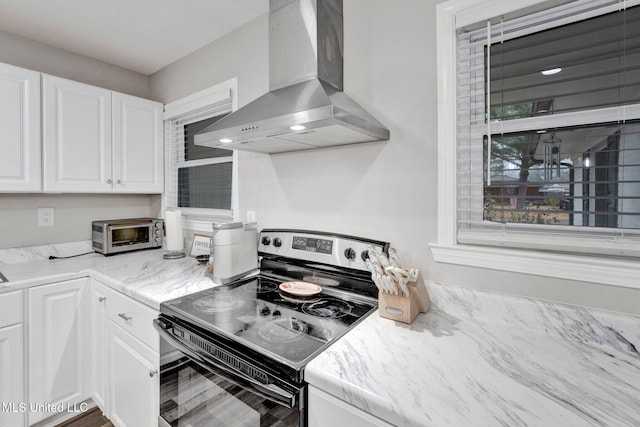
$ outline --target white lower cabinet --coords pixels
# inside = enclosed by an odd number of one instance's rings
[[[90,289],[90,279],[83,278],[30,288],[28,292],[29,302],[29,337],[28,341],[29,355],[28,359],[29,375],[29,404],[35,406],[29,410],[29,425],[53,415],[49,405],[72,405],[90,397],[91,387],[90,307],[89,303]]]
[[[13,292],[0,295],[0,406],[0,426],[12,426],[21,427],[25,425],[26,403],[24,381],[24,370],[22,296],[22,292]]]
[[[94,339],[93,394],[94,400],[116,427],[157,427],[159,410],[159,338],[151,322],[158,316],[159,312],[93,280],[92,294]]]
[[[109,417],[115,426],[140,427],[157,425],[159,410],[159,377],[158,370],[159,358],[157,353],[153,351],[114,323],[109,321],[109,369],[110,373],[109,396]]]
[[[23,326],[19,324],[0,329],[0,401],[2,405],[0,409],[0,426],[23,426],[25,422],[25,415],[26,411],[24,389],[23,343]]]
[[[28,297],[28,312],[24,315],[28,321],[28,354],[25,360],[23,338],[23,292],[18,291],[0,295],[0,426],[52,425],[78,414],[73,412],[59,414],[57,408],[81,409],[80,403],[91,398],[116,427],[157,427],[159,410],[159,337],[152,324],[159,312],[90,278],[82,278],[29,288],[24,295]],[[28,362],[28,381],[25,380],[24,360]]]
[[[392,425],[345,402],[309,384],[308,389],[308,427],[326,427],[347,426],[370,427],[391,427]]]
[[[108,321],[107,319],[106,296],[98,283],[92,280],[91,297],[91,314],[92,320],[91,325],[92,333],[91,337],[92,355],[92,397],[97,406],[106,414],[107,413],[108,379],[107,359],[108,347],[108,336],[107,332]]]

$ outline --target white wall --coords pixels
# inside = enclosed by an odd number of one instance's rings
[[[94,59],[60,49],[0,30],[0,62],[5,63],[101,87],[137,96],[148,98],[150,93],[148,76]]]
[[[144,195],[60,195],[27,194],[20,195],[0,194],[0,248],[29,246],[91,239],[90,220],[130,217],[158,216],[160,209],[160,197]],[[149,97],[149,80],[147,76],[96,60],[56,48],[5,32],[0,31],[0,62],[6,63],[142,97]],[[37,207],[53,207],[55,211],[55,225],[51,227],[37,227]]]
[[[435,0],[405,0],[398,2],[383,0],[346,0],[344,4],[345,34],[345,91],[372,113],[391,130],[390,141],[273,155],[240,153],[240,207],[243,218],[247,210],[256,210],[259,227],[288,227],[327,230],[387,240],[397,247],[406,265],[420,268],[426,277],[446,283],[493,290],[621,311],[640,313],[637,301],[640,292],[628,289],[434,263],[427,243],[436,240],[437,161],[436,156],[436,83],[435,54],[436,43]],[[268,91],[267,45],[267,17],[263,16],[224,38],[186,57],[151,76],[151,96],[164,102],[170,102],[238,75],[240,106]]]
[[[429,112],[435,110],[435,98],[429,94],[429,85],[415,85],[416,81],[435,80],[435,70],[429,58],[435,56],[435,45],[421,45],[418,49],[422,55],[417,55],[406,42],[428,37],[431,31],[424,19],[432,7],[423,1],[406,1],[402,6],[407,13],[396,13],[398,4],[378,0],[375,7],[363,7],[367,2],[345,2],[345,86],[349,94],[389,127],[393,136],[391,141],[269,156],[240,152],[240,200],[242,215],[247,209],[256,211],[261,226],[305,227],[347,232],[392,240],[399,235],[436,232],[432,221],[425,221],[425,216],[434,218],[435,208],[417,194],[415,177],[435,181],[435,156],[429,156],[429,150],[435,149],[435,141],[428,134],[435,134],[435,117],[429,118]],[[266,14],[240,29],[171,65],[151,76],[152,96],[164,102],[170,102],[234,76],[238,77],[239,104],[243,105],[268,90],[267,58],[268,40],[268,24]],[[416,259],[425,257],[428,247],[424,244],[421,249],[423,256],[416,254]],[[414,62],[416,66],[399,68],[397,64],[406,64]],[[398,199],[393,199],[387,190],[395,192]],[[413,22],[407,23],[407,15],[414,18]],[[372,93],[371,86],[377,86],[379,90]],[[390,225],[389,218],[399,219]]]
[[[91,239],[91,221],[103,219],[158,216],[159,210],[159,197],[146,195],[51,195],[43,194],[37,195],[25,194],[9,195],[3,193],[0,197],[0,249],[15,247],[41,245],[55,243],[70,242]],[[37,210],[41,207],[54,207],[54,225],[49,227],[38,227],[37,222]]]
[[[268,75],[263,71],[267,67],[268,41],[268,21],[266,14],[248,23],[239,30],[228,34],[217,41],[202,48],[150,76],[151,94],[152,98],[164,103],[168,103],[189,95],[235,77],[238,77],[238,101],[240,106],[245,104],[268,90]]]

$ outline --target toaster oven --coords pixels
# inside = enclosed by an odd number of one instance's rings
[[[163,241],[163,228],[164,222],[162,219],[150,218],[134,218],[132,219],[102,220],[92,222],[92,246],[95,251],[107,255],[144,249],[161,248]]]

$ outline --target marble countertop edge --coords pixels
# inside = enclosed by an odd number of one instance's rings
[[[106,285],[154,309],[159,310],[161,302],[190,293],[217,286],[206,273],[205,266],[197,262],[194,258],[188,257],[176,260],[166,260],[162,258],[163,250],[139,251],[108,256],[96,253],[85,253],[89,242],[78,242],[51,247],[21,248],[13,250],[0,250],[0,271],[8,280],[0,285],[0,294],[58,282],[88,277]],[[50,254],[64,253],[66,256],[78,254],[84,255],[65,259],[49,259]]]

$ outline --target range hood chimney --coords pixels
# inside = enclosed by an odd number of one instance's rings
[[[389,139],[389,131],[370,114],[343,92],[343,29],[342,0],[270,0],[269,19],[269,67],[270,91],[247,105],[219,120],[195,136],[195,144],[213,147],[267,153],[274,153],[303,150],[332,146]]]

